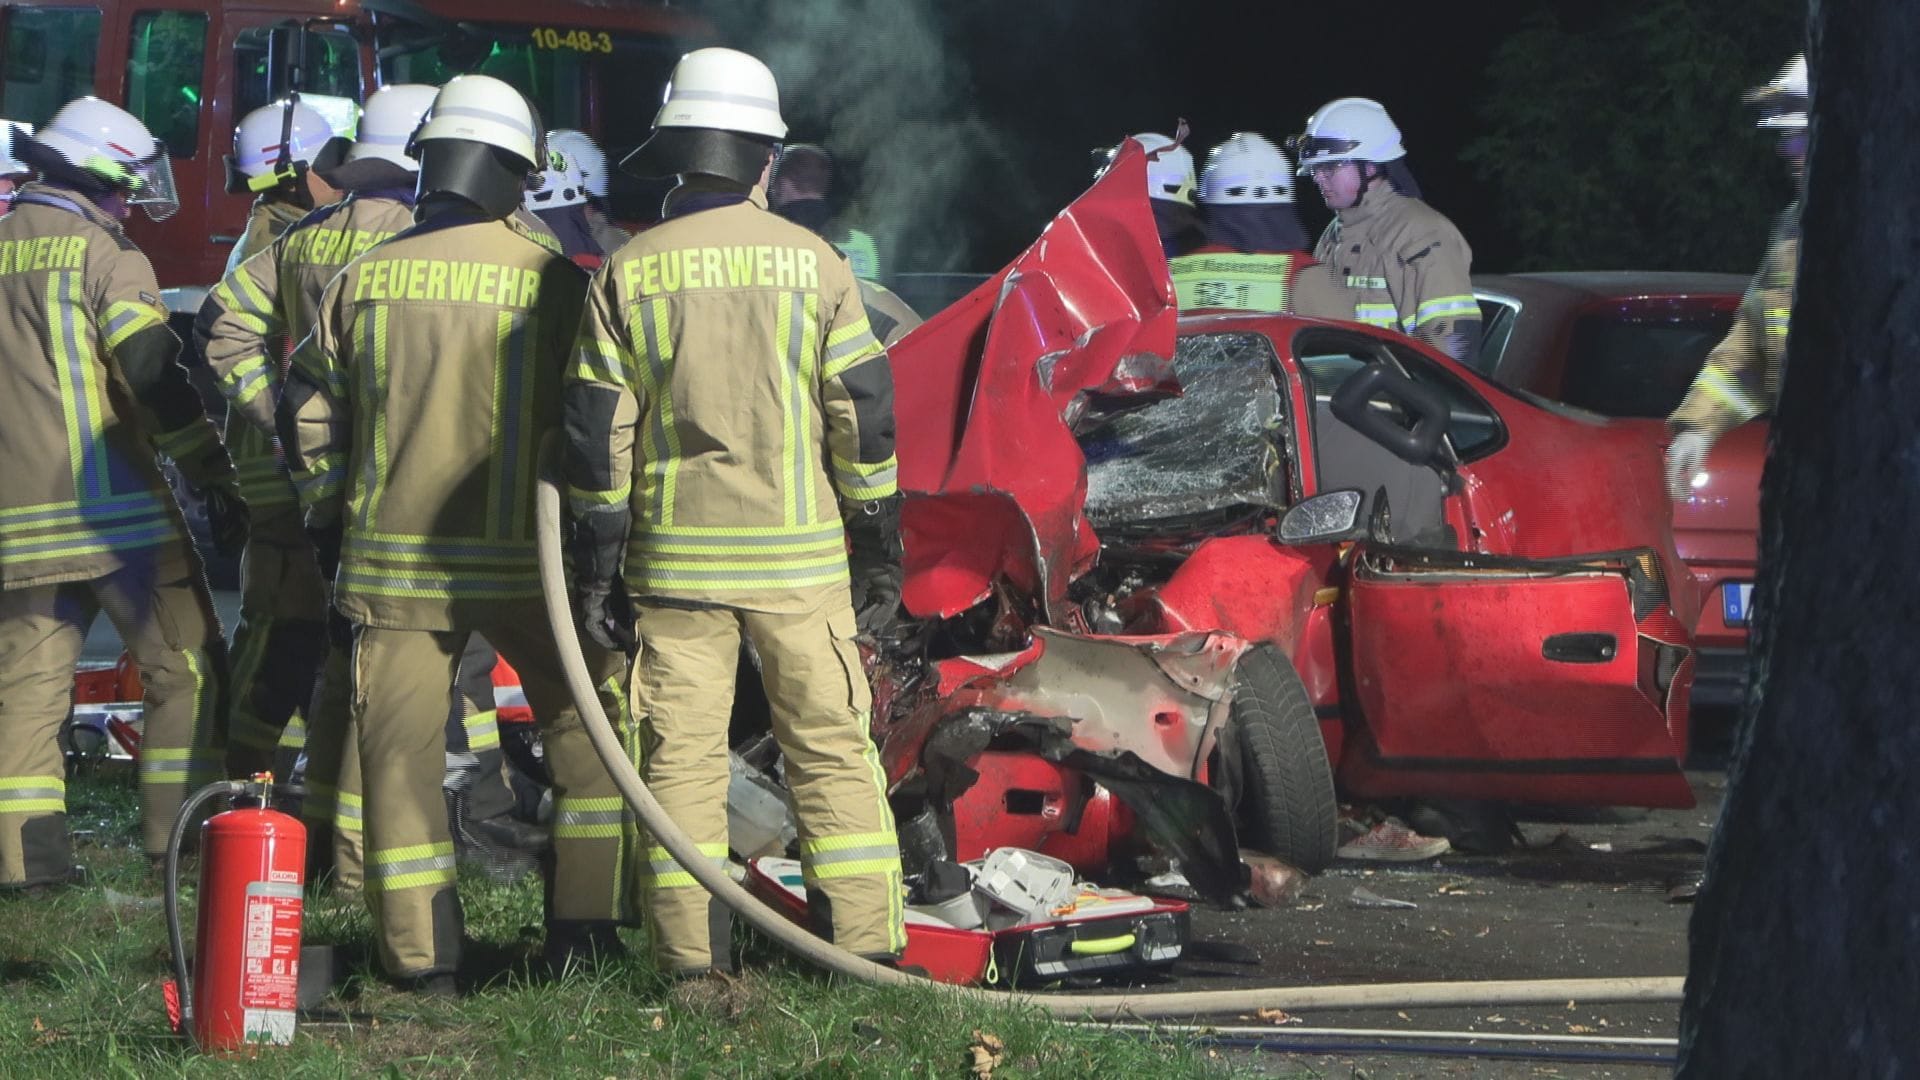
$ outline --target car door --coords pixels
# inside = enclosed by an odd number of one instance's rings
[[[1524,461],[1531,424],[1510,422],[1504,410],[1520,403],[1484,393],[1442,357],[1360,331],[1312,330],[1296,334],[1290,356],[1312,385],[1315,491],[1359,488],[1374,528],[1349,551],[1342,604],[1345,633],[1343,713],[1352,747],[1342,758],[1341,779],[1354,794],[1689,806],[1692,798],[1678,766],[1685,744],[1686,635],[1668,611],[1654,550],[1492,552],[1482,515],[1512,512],[1483,498],[1482,463]],[[1433,464],[1372,451],[1393,441],[1372,437],[1369,422],[1346,423],[1335,404],[1342,385],[1372,365],[1385,365],[1400,378],[1364,401],[1364,409],[1404,427],[1416,419],[1418,396],[1394,388],[1408,383],[1445,405],[1445,433]],[[1436,511],[1419,503],[1429,490],[1440,503]]]

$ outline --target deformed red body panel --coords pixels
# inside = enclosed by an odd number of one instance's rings
[[[1037,242],[1001,272],[917,329],[890,351],[894,369],[901,488],[910,495],[903,513],[906,553],[905,605],[918,616],[952,616],[986,598],[996,577],[1005,579],[1052,614],[1062,605],[1068,582],[1093,564],[1099,542],[1082,513],[1085,491],[1084,457],[1063,417],[1090,391],[1138,392],[1160,383],[1158,365],[1173,354],[1177,316],[1170,277],[1144,192],[1145,155],[1129,142],[1105,176],[1050,223]]]

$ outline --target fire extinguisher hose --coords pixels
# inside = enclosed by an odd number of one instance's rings
[[[193,996],[179,908],[179,854],[187,833],[193,825],[200,808],[210,801],[221,796],[233,797],[244,793],[249,785],[244,781],[220,781],[205,786],[192,794],[184,801],[174,821],[165,850],[164,867],[165,876],[164,909],[180,1006],[181,1030],[189,1041],[194,1039]]]
[[[872,962],[816,937],[755,897],[706,856],[655,799],[633,765],[598,702],[597,691],[580,647],[562,555],[562,510],[553,440],[548,438],[537,493],[538,556],[546,611],[557,643],[567,683],[593,745],[624,798],[657,843],[714,896],[746,922],[799,957],[834,974],[869,983],[899,987],[925,985],[927,980]],[[1012,1000],[1062,1018],[1145,1019],[1249,1012],[1263,1007],[1295,1011],[1314,1009],[1560,1004],[1573,999],[1585,1002],[1678,1002],[1684,981],[1678,977],[1631,977],[1248,988],[1197,992],[1082,994],[1034,994],[942,986],[961,998],[1002,1006]]]

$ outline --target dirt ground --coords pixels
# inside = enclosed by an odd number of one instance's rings
[[[1697,877],[1726,782],[1722,772],[1690,773],[1699,805],[1688,811],[1606,811],[1601,822],[1525,820],[1525,848],[1503,856],[1450,855],[1419,865],[1341,863],[1310,881],[1293,909],[1194,912],[1194,940],[1252,945],[1259,963],[1182,962],[1178,989],[1441,980],[1525,979],[1684,975],[1689,904],[1670,898],[1670,890]],[[1251,1016],[1234,1023],[1267,1028],[1273,1041],[1294,1045],[1350,1044],[1332,1052],[1227,1050],[1240,1064],[1273,1074],[1333,1077],[1648,1077],[1671,1074],[1671,1065],[1622,1063],[1615,1055],[1671,1059],[1671,1046],[1563,1046],[1556,1049],[1600,1056],[1600,1061],[1536,1061],[1463,1054],[1539,1049],[1539,1043],[1448,1043],[1446,1054],[1369,1054],[1366,1040],[1298,1036],[1292,1023],[1270,1024]],[[1301,1027],[1351,1028],[1673,1038],[1677,1027],[1678,1005],[1591,1005],[1574,1001],[1552,1007],[1313,1012],[1300,1015]],[[1371,906],[1356,890],[1418,905],[1412,909]]]

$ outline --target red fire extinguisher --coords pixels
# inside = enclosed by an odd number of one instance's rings
[[[180,999],[180,1027],[203,1052],[227,1052],[259,1044],[285,1045],[293,1039],[297,1004],[306,837],[299,820],[271,808],[272,776],[263,772],[248,781],[223,781],[199,790],[181,806],[166,853],[166,911]],[[192,981],[187,971],[178,910],[178,854],[187,826],[205,801],[225,794],[233,806],[202,824],[200,882]]]

